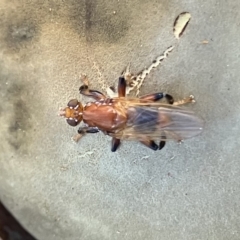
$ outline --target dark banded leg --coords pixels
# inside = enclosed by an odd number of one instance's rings
[[[99,131],[100,130],[96,127],[80,127],[78,130],[78,134],[76,134],[73,138],[74,141],[78,142],[82,137],[83,136],[87,133],[98,133]]]
[[[140,142],[151,149],[155,151],[159,149],[159,146],[152,140],[147,140],[143,141],[140,141]]]
[[[160,150],[165,146],[166,142],[167,141],[164,141],[164,139],[166,139],[166,136],[162,136],[161,139],[163,139],[163,140],[163,141],[160,141],[159,146],[159,150]]]
[[[112,142],[111,151],[114,152],[117,150],[120,145],[120,139],[118,139],[114,137],[112,137]]]
[[[80,134],[91,133],[98,133],[99,131],[100,130],[96,127],[81,127],[78,129],[78,133]]]
[[[88,84],[89,86],[89,81],[86,75],[81,75],[81,79],[84,84],[79,88],[80,94],[90,97],[91,97],[96,100],[106,99],[105,98],[107,97],[104,94],[96,90],[90,90]]]
[[[118,86],[118,97],[125,97],[126,91],[126,81],[124,77],[120,77],[119,79]]]
[[[159,146],[159,150],[163,149],[164,145],[165,147],[166,141],[160,141]]]
[[[167,100],[169,104],[173,104],[174,102],[174,100],[172,96],[168,94],[160,92],[158,93],[149,94],[141,97],[140,98],[140,99],[152,101],[154,102],[159,100],[163,98],[167,98],[165,99]]]
[[[165,97],[169,104],[173,104],[174,102],[174,100],[172,96],[168,94],[164,93],[159,92],[161,93],[156,93],[147,95],[140,97],[140,99],[152,101],[154,102],[159,100]],[[158,148],[155,150],[160,149],[158,150],[164,149],[162,148],[166,145],[166,141],[160,141]],[[166,137],[164,136],[162,136],[162,139],[166,139]],[[156,145],[157,147],[157,144]]]
[[[91,90],[87,87],[89,86],[85,84],[83,85],[79,88],[80,94],[90,97],[94,98],[96,100],[106,99],[106,96],[102,93],[96,90]]]

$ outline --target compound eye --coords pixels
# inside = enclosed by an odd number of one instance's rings
[[[79,123],[79,121],[77,121],[74,119],[68,119],[66,120],[69,125],[74,127],[78,125]]]
[[[69,107],[75,108],[75,107],[79,105],[79,103],[77,99],[73,99],[69,101],[67,105]]]

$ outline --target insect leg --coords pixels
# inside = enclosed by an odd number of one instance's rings
[[[86,75],[82,74],[81,77],[81,79],[84,84],[79,88],[80,94],[82,94],[86,96],[91,97],[96,100],[99,100],[104,99],[107,97],[104,94],[96,90],[90,90],[88,84],[89,86],[89,80]]]
[[[111,151],[114,152],[115,152],[120,145],[120,139],[113,137],[112,138],[112,144]]]
[[[195,100],[193,95],[191,95],[188,97],[183,99],[176,102],[174,102],[174,104],[175,106],[182,105],[189,103],[195,103]]]
[[[169,104],[173,104],[174,102],[174,100],[172,96],[166,93],[159,92],[157,93],[156,93],[145,95],[141,97],[140,98],[140,99],[152,101],[154,102],[159,100],[163,98],[167,98],[165,99],[167,100]]]
[[[165,147],[166,141],[160,141],[159,146],[159,150],[163,149],[164,145]],[[166,139],[166,136],[165,135],[160,138],[165,139]]]
[[[140,141],[140,142],[151,149],[155,151],[159,149],[159,147],[154,141],[149,139],[150,140],[144,140]]]
[[[126,91],[126,81],[124,77],[119,77],[118,88],[118,97],[125,97]]]
[[[164,145],[165,147],[166,141],[160,141],[159,146],[159,150],[163,149]]]
[[[85,135],[87,133],[95,133],[99,132],[99,129],[96,127],[80,127],[78,130],[78,134],[76,134],[73,138],[74,141],[77,142],[81,139],[81,137]]]
[[[94,98],[95,100],[106,99],[106,96],[102,93],[96,90],[91,90],[87,87],[89,86],[85,84],[81,86],[80,85],[79,92],[80,90],[80,94],[82,94],[86,96]]]
[[[84,133],[98,133],[99,131],[100,130],[96,127],[83,127],[78,129],[78,133],[81,133],[79,134]]]

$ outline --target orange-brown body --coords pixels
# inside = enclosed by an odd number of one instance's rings
[[[69,125],[74,126],[78,125],[82,120],[85,124],[85,127],[80,127],[78,131],[80,137],[86,133],[94,133],[101,131],[112,137],[112,151],[116,151],[116,150],[120,143],[120,139],[137,140],[154,150],[162,149],[167,140],[175,140],[180,141],[197,135],[202,131],[203,121],[191,112],[177,106],[173,106],[174,101],[171,95],[167,94],[161,92],[147,95],[140,98],[129,98],[125,97],[125,90],[126,84],[124,78],[120,78],[118,90],[119,97],[115,98],[108,98],[98,91],[88,89],[88,86],[84,85],[80,87],[80,93],[94,98],[95,102],[89,102],[84,106],[76,99],[70,100],[67,107],[61,110],[60,114],[66,118]],[[181,104],[194,101],[191,96],[186,100],[180,101]],[[168,103],[169,104],[163,104],[157,101],[165,97]],[[161,141],[158,146],[155,141]]]
[[[83,118],[83,122],[87,124],[90,127],[97,127],[102,131],[107,132],[111,132],[122,129],[125,125],[127,121],[127,116],[126,111],[122,105],[121,102],[113,101],[111,102],[113,103],[108,103],[107,101],[103,100],[104,101],[91,102],[86,105],[83,110],[82,116]]]

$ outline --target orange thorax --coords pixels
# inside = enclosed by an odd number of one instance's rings
[[[104,102],[90,102],[84,107],[83,114],[83,121],[91,127],[98,127],[100,130],[105,131],[121,130],[125,125],[127,120],[126,112],[124,108],[121,104],[122,103],[116,103],[118,102],[108,104]]]

